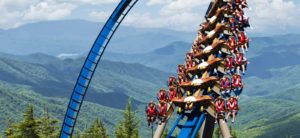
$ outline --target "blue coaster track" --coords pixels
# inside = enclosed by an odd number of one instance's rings
[[[94,73],[97,67],[100,60],[104,53],[106,48],[114,34],[123,20],[132,8],[137,2],[139,0],[121,0],[120,2],[113,12],[103,27],[97,38],[94,43],[87,57],[81,70],[74,88],[66,111],[60,134],[60,137],[63,138],[72,137],[72,136],[77,119],[79,113],[85,96],[88,89]]]

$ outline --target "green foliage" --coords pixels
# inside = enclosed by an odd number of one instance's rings
[[[28,105],[28,106],[23,114],[23,118],[22,121],[16,123],[12,123],[12,121],[7,121],[9,122],[7,127],[4,133],[5,136],[9,138],[54,138],[58,137],[58,132],[59,128],[56,125],[58,121],[59,120],[53,119],[48,115],[48,112],[44,112],[44,113],[43,117],[39,118],[34,117],[34,109],[32,105]]]
[[[163,133],[162,138],[167,138],[169,130],[170,129],[166,128]]]
[[[107,138],[109,137],[102,121],[98,119],[96,119],[92,125],[91,126],[91,127],[86,130],[81,136],[81,138]]]
[[[58,120],[56,119],[51,118],[49,114],[48,113],[47,109],[45,109],[43,117],[42,117],[37,121],[39,125],[38,128],[38,132],[40,137],[43,138],[54,138],[59,136],[59,131],[58,133],[59,127],[57,126]]]
[[[219,126],[215,129],[214,134],[214,138],[220,138],[221,134],[221,130]]]
[[[234,129],[234,127],[233,129],[231,125],[229,128],[230,129],[230,133],[232,136],[232,138],[238,138],[237,133]]]
[[[12,138],[16,137],[14,129],[15,129],[13,125],[13,123],[10,118],[9,120],[8,118],[6,130],[4,132],[4,136],[8,138]]]
[[[135,114],[132,110],[132,107],[131,100],[129,99],[125,110],[123,114],[123,119],[117,126],[115,130],[115,137],[118,138],[138,138],[139,136],[139,122]]]
[[[29,105],[23,115],[23,120],[18,124],[16,124],[16,133],[17,137],[28,138],[38,138],[38,124],[34,116],[34,112],[33,107],[32,105]]]

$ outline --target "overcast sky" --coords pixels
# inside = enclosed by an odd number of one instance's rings
[[[81,19],[99,22],[104,22],[110,14],[119,1],[120,0],[0,0],[0,28],[5,29],[14,28],[29,23],[41,21],[52,20]],[[124,25],[147,28],[159,27],[185,31],[195,31],[199,23],[203,22],[203,17],[210,1],[211,0],[140,0],[133,10],[125,20]],[[265,33],[271,34],[286,33],[299,33],[296,31],[300,31],[300,19],[298,18],[300,13],[300,7],[299,0],[247,0],[251,8],[246,11],[251,20],[251,23],[254,29],[249,31],[258,34]]]

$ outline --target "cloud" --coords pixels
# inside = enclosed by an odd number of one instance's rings
[[[90,12],[89,15],[90,20],[97,21],[101,20],[102,21],[106,20],[107,19],[108,19],[111,13],[112,12],[106,11],[98,11],[100,12],[92,11],[94,12]]]
[[[57,2],[54,0],[46,0],[42,1],[38,0],[34,0],[30,1],[26,0],[13,0],[15,1],[7,0],[1,0],[0,3],[0,14],[1,18],[0,23],[0,28],[12,28],[20,26],[20,25],[32,22],[47,20],[55,20],[62,19],[67,16],[71,14],[72,12],[76,7],[75,5],[67,3],[61,2]]]
[[[34,5],[31,5],[29,9],[24,12],[24,14],[23,19],[27,21],[47,20],[55,20],[64,18],[66,16],[70,15],[75,7],[74,5],[66,3],[56,3],[53,1],[46,2],[45,0],[45,2],[41,2]]]
[[[63,0],[66,2],[70,3],[85,4],[95,5],[104,4],[109,4],[116,3],[116,0]]]
[[[112,0],[0,0],[0,14],[1,18],[0,23],[0,28],[11,28],[19,26],[23,24],[45,20],[56,20],[69,18],[74,19],[86,19],[94,21],[105,21],[111,13],[115,5],[120,1]],[[203,22],[203,18],[206,10],[211,0],[147,0],[138,2],[136,6],[125,20],[124,24],[136,27],[151,28],[167,28],[176,30],[191,31],[195,31],[200,23]],[[300,25],[300,20],[298,17],[298,13],[300,13],[300,3],[295,1],[281,0],[249,0],[248,2],[252,10],[247,10],[246,12],[249,16],[251,25],[255,28],[250,32],[259,33],[280,33],[291,32],[296,30],[300,31],[299,23]]]
[[[276,0],[252,0],[248,2],[252,9],[251,11],[248,11],[251,22],[255,32],[262,32],[285,33],[293,28],[295,29],[299,29],[298,25],[299,25],[300,21],[298,13],[300,13],[299,4],[298,5],[292,1]]]
[[[147,3],[147,5],[151,6],[154,5],[158,5],[167,3],[171,1],[172,0],[149,0]]]

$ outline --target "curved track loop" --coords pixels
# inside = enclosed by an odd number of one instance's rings
[[[202,24],[202,28],[200,29],[192,48],[191,53],[192,60],[197,64],[190,68],[187,61],[185,64],[186,70],[184,74],[187,80],[182,83],[178,80],[179,85],[175,86],[179,88],[178,93],[184,93],[178,96],[187,97],[187,91],[194,91],[193,96],[197,97],[198,96],[208,95],[212,97],[210,103],[205,106],[206,110],[201,112],[199,108],[195,108],[191,112],[179,114],[177,119],[171,128],[168,134],[169,138],[174,137],[173,133],[177,127],[179,129],[177,137],[182,138],[190,137],[194,138],[198,133],[198,137],[212,137],[214,129],[216,114],[216,107],[213,101],[219,97],[224,97],[223,92],[225,91],[221,89],[221,82],[220,78],[225,77],[231,77],[235,74],[241,75],[241,65],[235,62],[235,71],[229,72],[227,65],[225,65],[226,58],[231,57],[237,58],[238,53],[245,53],[244,47],[248,47],[249,39],[244,43],[240,43],[240,34],[244,33],[244,28],[249,26],[248,19],[246,19],[247,23],[235,23],[240,25],[236,28],[229,20],[239,18],[234,12],[238,11],[237,13],[243,13],[243,9],[247,7],[246,5],[237,5],[224,0],[212,0],[207,11],[205,16],[206,22]],[[154,138],[160,138],[162,135],[169,119],[177,107],[171,102],[167,114],[167,120],[157,126],[157,128],[154,134]],[[228,138],[232,137],[226,123],[223,118],[218,118],[218,122],[221,129],[221,132],[224,138]],[[219,78],[213,83],[207,84],[203,83],[198,86],[195,86],[195,76],[198,76],[203,82],[209,78],[214,77]],[[238,44],[233,48],[231,50],[230,39],[228,38],[234,38]],[[195,52],[196,47],[200,47],[201,50]],[[234,96],[239,96],[242,90],[237,89],[240,93]],[[231,91],[233,91],[233,84],[231,84]],[[178,76],[183,75],[178,72]],[[234,85],[234,89],[239,88]],[[245,57],[245,62],[248,62]],[[229,10],[233,7],[232,11]],[[179,122],[185,122],[182,124]],[[244,64],[248,63],[241,63]]]
[[[94,73],[101,58],[104,52],[112,37],[116,31],[123,20],[138,0],[122,0],[115,9],[103,27],[100,33],[94,43],[86,59],[79,75],[71,96],[61,129],[60,136],[61,138],[72,137],[72,136],[77,119],[81,107],[88,88]]]

